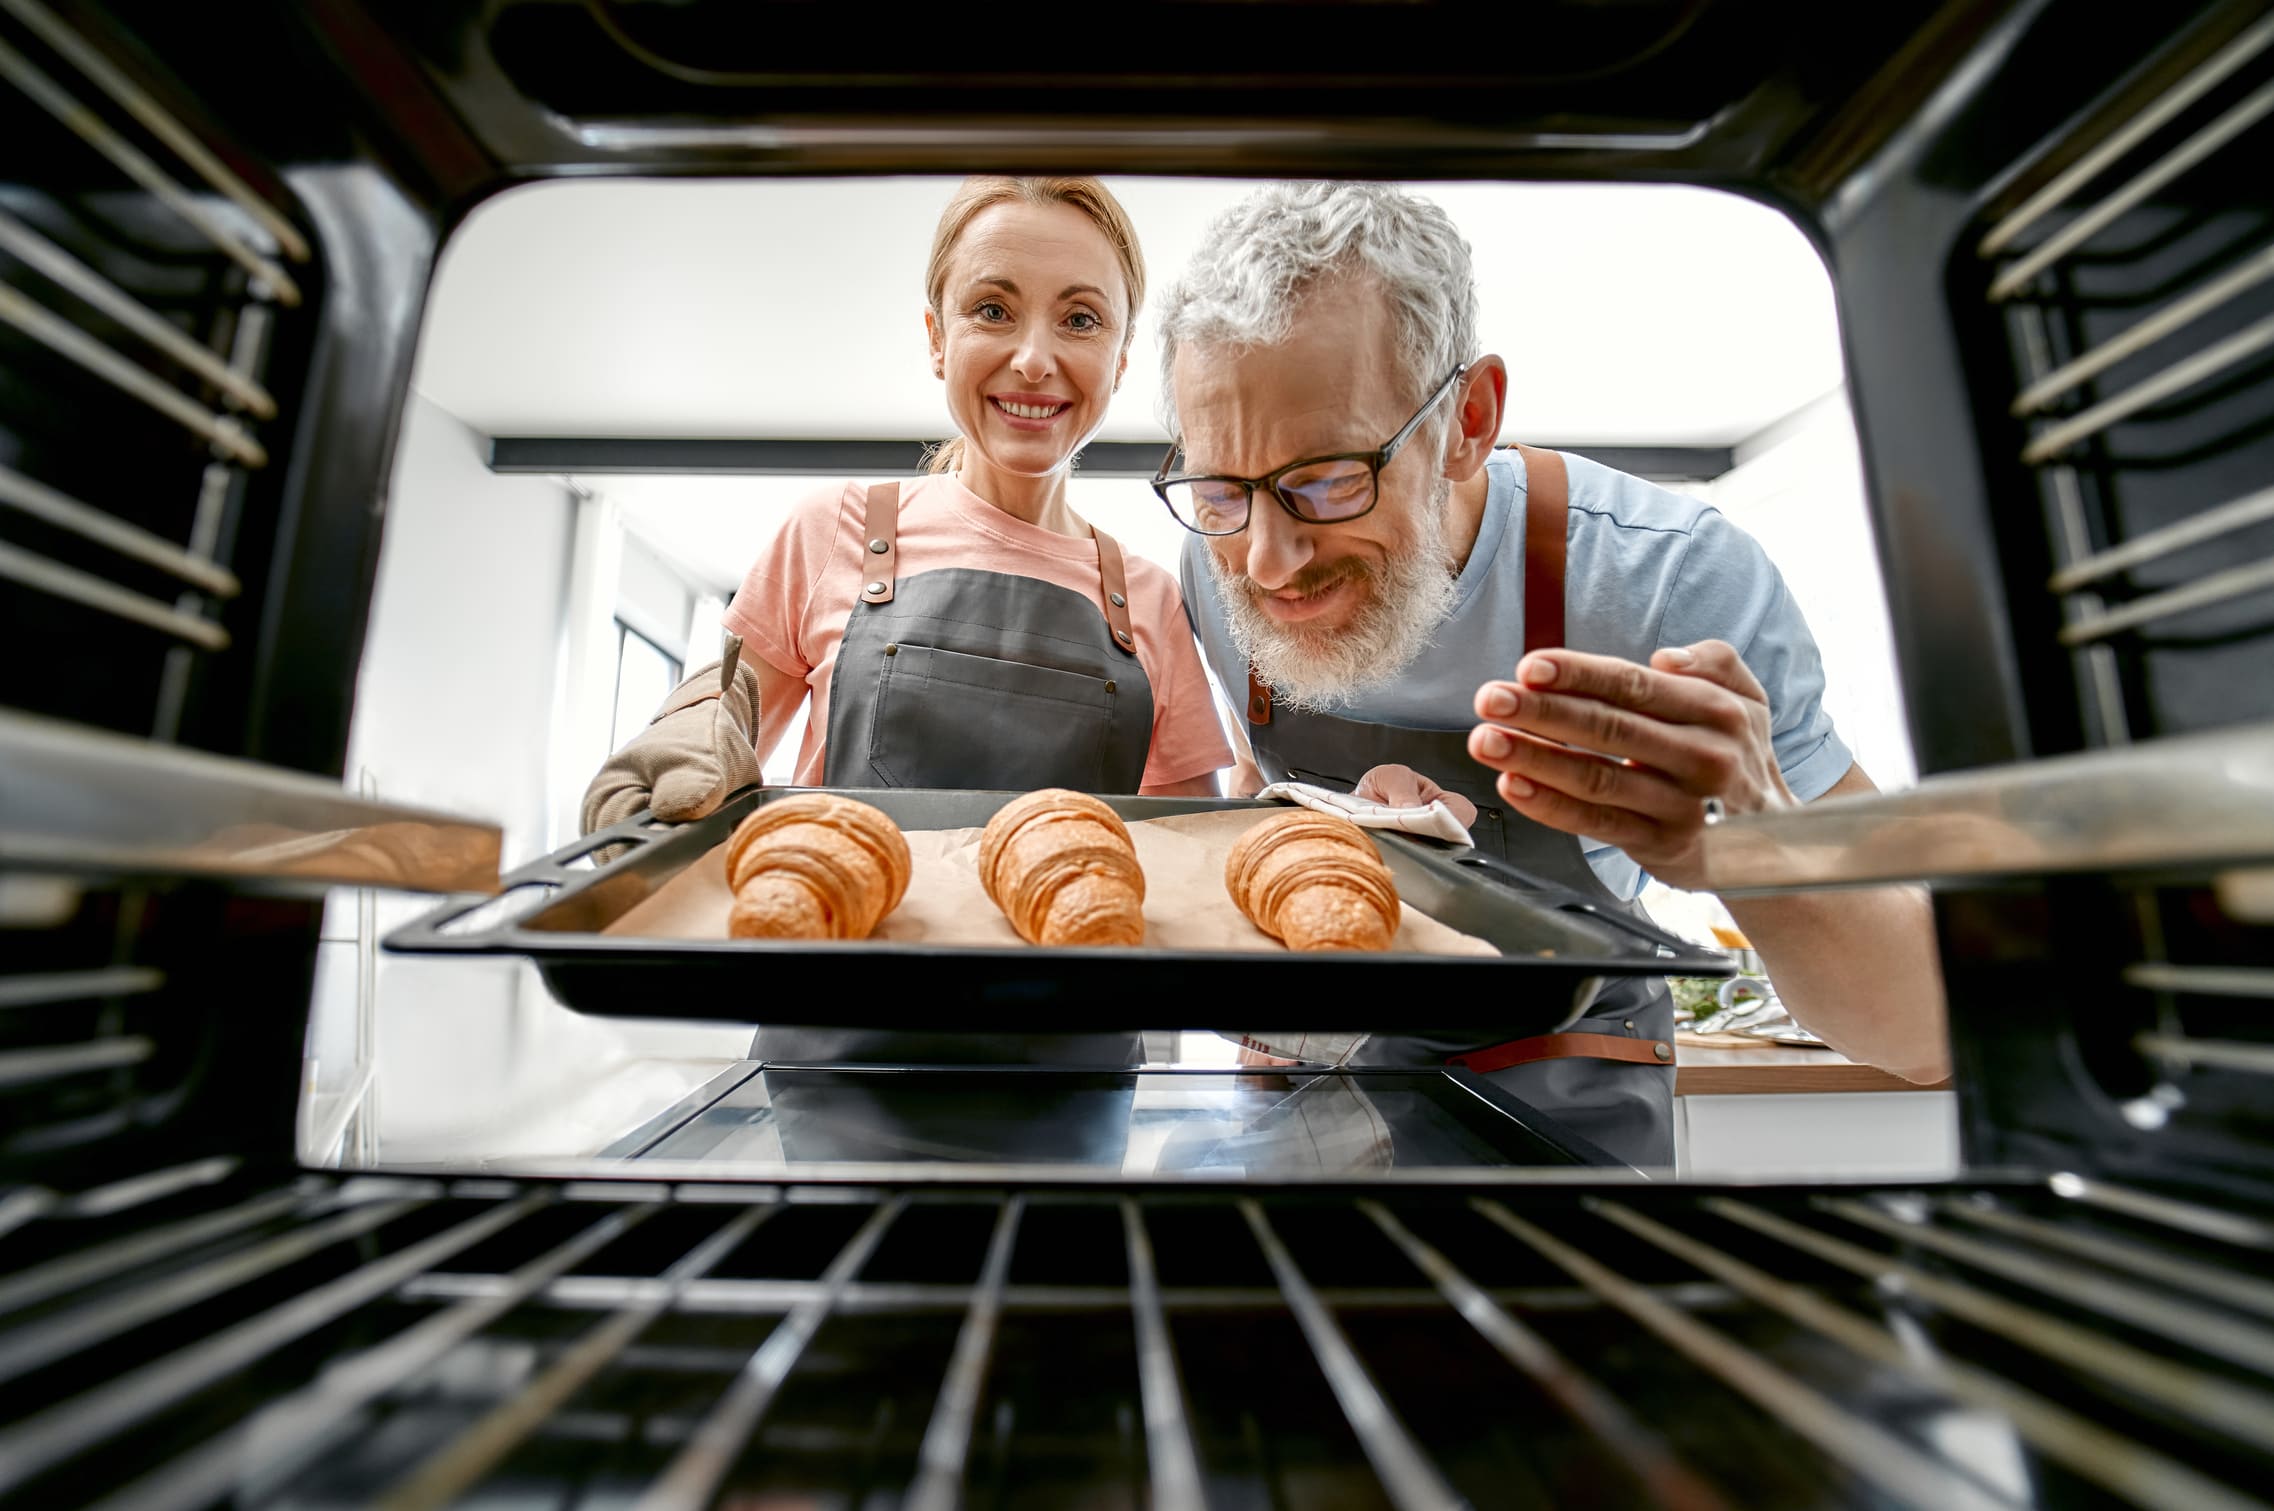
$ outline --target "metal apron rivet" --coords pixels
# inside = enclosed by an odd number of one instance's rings
[[[885,593],[887,585],[881,581],[869,583],[866,588],[867,594],[876,595]]]
[[[1673,1048],[1662,1040],[1653,1045],[1655,1056],[1661,1061],[1671,1061],[1673,1057]]]
[[[1626,1030],[1630,1032],[1635,1031],[1636,1026],[1633,1020],[1625,1020],[1623,1025]],[[891,654],[891,648],[887,647],[887,654]]]
[[[1116,692],[1116,683],[1112,680],[1107,680],[1104,685],[1104,689],[1108,694]]]
[[[898,647],[896,643],[888,643],[884,648],[883,652],[887,657],[896,656]],[[1629,1026],[1631,1029],[1631,1022]]]
[[[1127,632],[1116,631],[1115,636],[1116,640],[1125,645],[1131,644],[1131,637]]]
[[[869,551],[876,554],[885,554],[890,548],[888,542],[881,538],[873,538],[868,543]]]
[[[1109,600],[1113,606],[1118,608],[1126,606],[1126,599],[1120,592],[1109,593]]]

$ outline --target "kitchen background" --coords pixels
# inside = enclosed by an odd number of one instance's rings
[[[688,668],[716,656],[718,615],[753,555],[815,479],[778,476],[513,475],[490,470],[489,443],[497,437],[917,441],[944,435],[945,412],[923,348],[921,279],[931,228],[952,180],[558,183],[514,191],[479,208],[448,245],[437,271],[397,452],[372,626],[359,678],[348,778],[367,793],[490,818],[504,826],[509,869],[572,840],[584,783]],[[1707,499],[1759,539],[1783,571],[1823,648],[1835,722],[1883,789],[1913,780],[1827,272],[1809,241],[1775,209],[1723,193],[1673,187],[1430,185],[1476,249],[1485,344],[1511,364],[1507,439],[1588,450]],[[590,1019],[559,1008],[526,964],[389,958],[373,941],[431,904],[415,897],[336,893],[328,915],[303,1102],[303,1155],[318,1162],[450,1163],[596,1150],[745,1051],[749,1025]],[[1713,1148],[1685,1118],[1687,1167],[1935,1170],[1955,1158],[1947,1092],[1715,1099]],[[1119,180],[1158,288],[1176,273],[1209,219],[1250,186],[1213,180]],[[1173,567],[1182,534],[1141,480],[1077,477],[1071,502],[1133,551]],[[1141,315],[1129,374],[1099,440],[1161,443],[1152,335]],[[1653,894],[1660,919],[1698,937],[1714,910],[1709,900]],[[1223,1063],[1230,1046],[1193,1032],[1157,1040],[1161,1056]],[[786,781],[798,730],[765,766]]]

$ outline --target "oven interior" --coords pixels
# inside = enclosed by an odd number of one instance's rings
[[[963,1504],[1533,1504],[1599,1497],[1677,1505],[2257,1505],[2274,1463],[2268,1076],[2274,1064],[2274,527],[2274,17],[2263,4],[1899,3],[1846,11],[1766,0],[1547,0],[1515,36],[1495,7],[1161,3],[1064,48],[967,52],[843,9],[614,0],[185,7],[139,0],[0,0],[0,121],[15,144],[0,204],[0,568],[17,645],[0,670],[0,1492],[40,1504]],[[1755,888],[1934,879],[1969,1170],[1948,1185],[1692,1188],[1550,1172],[1431,1172],[1376,1182],[841,1177],[756,1186],[666,1161],[611,1175],[349,1176],[296,1169],[291,1139],[321,897],[377,874],[353,843],[280,854],[273,839],[418,825],[461,867],[495,832],[347,794],[338,785],[418,314],[437,247],[475,203],[517,181],[575,173],[842,173],[973,169],[1693,181],[1763,196],[1816,237],[1833,271],[1922,786],[1876,804],[1786,821],[1815,864],[1748,873]],[[451,892],[463,873],[441,865],[388,880]],[[1889,851],[1876,827],[1925,820],[1927,838]]]

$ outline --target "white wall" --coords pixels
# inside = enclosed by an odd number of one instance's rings
[[[548,746],[571,548],[573,499],[562,484],[547,478],[494,475],[483,462],[484,439],[422,396],[414,394],[399,444],[371,625],[358,682],[349,749],[349,775],[369,771],[383,796],[491,819],[505,827],[508,868],[544,853]]]
[[[423,396],[413,395],[398,450],[371,626],[357,683],[348,782],[385,798],[496,821],[504,829],[507,870],[546,853],[554,841],[548,791],[562,780],[555,739],[578,529],[592,514],[560,481],[492,474],[483,462],[483,438]],[[368,900],[342,891],[329,908],[308,1045],[316,1064],[304,1128],[353,1088],[361,997],[375,1051],[377,1153],[392,1163],[579,1152],[601,1145],[677,1095],[747,1043],[747,1028],[611,1022],[575,1016],[553,1002],[525,962],[427,961],[373,950],[372,941],[435,905],[436,898],[379,892]],[[603,592],[583,595],[611,616],[618,584],[613,577]],[[688,611],[682,602],[673,639],[683,638]],[[598,760],[582,765],[578,789]]]
[[[1858,762],[1884,791],[1913,784],[1917,780],[1886,608],[1886,595],[1868,515],[1860,452],[1845,394],[1837,390],[1736,452],[1735,466],[1708,491],[1713,504],[1757,539],[1780,569],[1822,651],[1827,675],[1826,707]]]

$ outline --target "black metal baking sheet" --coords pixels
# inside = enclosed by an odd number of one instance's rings
[[[845,942],[637,939],[599,932],[718,844],[757,806],[808,789],[754,788],[732,797],[714,816],[685,825],[661,825],[639,815],[508,874],[500,897],[456,900],[389,934],[384,945],[398,953],[529,957],[562,1004],[596,1014],[813,1026],[1047,1032],[1240,1025],[1465,1034],[1473,1023],[1478,1043],[1556,1030],[1581,1013],[1605,978],[1628,975],[1730,975],[1732,960],[1461,848],[1374,830],[1404,902],[1503,950],[1500,958],[1396,954],[968,947],[870,940]],[[1017,793],[914,788],[844,790],[912,831],[981,826]],[[1231,800],[1106,796],[1127,821],[1273,805]],[[593,865],[595,851],[622,842],[635,847],[606,865]]]

